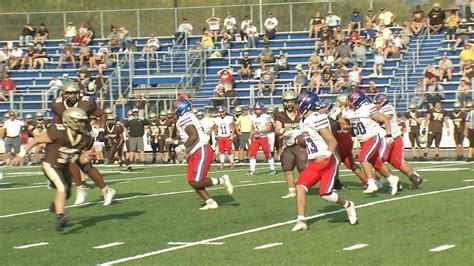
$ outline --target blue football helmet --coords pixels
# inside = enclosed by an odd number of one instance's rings
[[[185,114],[185,113],[192,112],[192,103],[187,99],[177,99],[173,104],[173,108],[177,117],[179,117]]]
[[[325,98],[326,99],[322,99],[320,102],[320,108],[325,108],[330,109],[332,107],[333,103],[331,99]]]
[[[352,90],[348,96],[348,100],[354,109],[357,109],[362,106],[362,104],[366,103],[368,98],[366,95],[366,94],[359,90]]]
[[[385,94],[379,93],[381,94],[377,94],[374,98],[374,103],[377,104],[381,104],[379,105],[384,106],[389,103],[389,100],[386,94]]]
[[[256,109],[262,109],[263,111],[264,107],[263,103],[259,102],[255,102],[253,109],[255,110]]]
[[[316,93],[312,92],[305,92],[307,93],[300,94],[300,95],[297,100],[298,104],[298,108],[301,114],[303,114],[307,111],[309,110],[313,111],[318,109],[320,106],[319,97]]]
[[[224,106],[219,106],[217,110],[218,113],[226,113],[226,107]]]

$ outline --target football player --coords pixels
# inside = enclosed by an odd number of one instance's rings
[[[167,118],[170,122],[169,131],[170,129],[171,138],[172,138],[176,140],[178,138],[175,120],[174,121],[173,113],[171,109],[167,110]],[[173,162],[171,163],[176,164],[177,154],[175,151],[176,145],[175,145],[172,143],[167,143],[168,145],[168,159],[167,161],[168,163]]]
[[[234,109],[233,113],[234,131],[233,141],[234,153],[234,159],[236,163],[239,163],[240,161],[238,157],[236,158],[240,144],[240,137],[239,133],[237,129],[237,122],[238,118],[242,115],[242,107],[240,106],[236,106]]]
[[[434,103],[434,107],[429,109],[425,118],[424,124],[424,128],[422,130],[422,134],[426,134],[426,128],[428,128],[428,141],[425,150],[424,155],[424,159],[426,159],[429,151],[434,140],[435,144],[435,160],[440,160],[439,156],[440,152],[440,145],[442,136],[443,128],[443,121],[447,131],[447,135],[450,135],[449,128],[448,118],[447,113],[442,107],[441,101]]]
[[[272,129],[270,133],[267,134],[269,145],[269,150],[272,158],[276,159],[278,162],[279,158],[279,156],[278,152],[276,158],[275,156],[275,151],[277,151],[277,147],[276,143],[277,139],[274,130],[274,126],[275,122],[274,117],[275,106],[271,105],[267,108],[267,110],[266,114],[270,117],[270,121],[272,125]]]
[[[394,168],[399,170],[407,176],[411,182],[410,187],[412,189],[418,188],[418,186],[424,181],[419,174],[415,172],[410,164],[404,160],[404,148],[402,132],[400,126],[398,125],[398,121],[395,109],[389,102],[387,95],[380,93],[374,97],[374,102],[378,112],[384,115],[389,119],[391,127],[391,134],[393,138],[393,143],[387,143],[382,139],[382,151],[381,155],[384,162],[390,163]]]
[[[412,155],[415,161],[418,157],[421,161],[422,157],[420,153],[421,149],[421,144],[419,141],[420,130],[421,120],[421,112],[419,112],[416,108],[416,104],[410,104],[409,107],[409,112],[404,116],[407,118],[409,130],[409,138],[411,145],[411,147]]]
[[[108,158],[107,159],[107,164],[113,164],[115,160],[122,161],[122,152],[123,148],[124,138],[123,132],[124,130],[123,126],[118,123],[115,118],[113,114],[107,114],[107,120],[105,128],[106,146]]]
[[[283,93],[282,99],[283,107],[275,112],[275,134],[279,137],[283,137],[284,141],[284,145],[283,152],[281,156],[281,163],[288,189],[288,193],[281,197],[284,199],[296,197],[296,192],[293,171],[296,167],[300,173],[306,167],[307,159],[307,153],[304,148],[302,148],[294,143],[293,139],[298,133],[300,117],[299,113],[295,107],[296,100],[297,96],[295,90],[288,90]]]
[[[351,224],[357,224],[357,216],[354,203],[341,197],[333,190],[338,164],[335,154],[336,150],[337,142],[332,133],[331,134],[330,124],[326,114],[322,114],[316,111],[319,107],[319,98],[314,92],[308,92],[300,96],[298,106],[300,112],[302,117],[300,124],[301,134],[296,137],[294,141],[299,145],[306,148],[308,156],[308,163],[305,169],[301,173],[296,184],[297,194],[296,198],[297,204],[297,222],[292,231],[306,230],[308,227],[306,223],[305,211],[306,201],[306,194],[316,183],[320,182],[319,193],[320,197],[330,202],[336,203],[342,206],[346,209],[349,220]]]
[[[466,113],[462,111],[460,102],[456,101],[454,104],[454,109],[449,116],[453,123],[454,128],[453,131],[454,139],[456,147],[456,156],[457,154],[456,160],[462,161],[464,158],[464,148],[463,144],[464,138],[464,132],[467,114]]]
[[[342,129],[348,130],[352,129],[360,143],[361,149],[358,159],[361,164],[368,179],[368,185],[364,193],[375,193],[378,189],[372,171],[372,166],[385,177],[388,179],[391,187],[391,194],[394,195],[398,192],[399,177],[395,176],[391,172],[383,163],[379,154],[380,147],[382,144],[382,138],[379,134],[383,129],[379,126],[378,122],[384,123],[386,131],[386,137],[389,145],[394,141],[391,135],[391,127],[390,120],[385,116],[377,112],[375,105],[370,100],[362,91],[354,90],[348,96],[348,106],[343,111],[340,121]]]
[[[71,196],[71,177],[77,166],[84,172],[95,179],[99,179],[100,174],[98,170],[92,166],[86,151],[90,149],[93,144],[93,139],[85,130],[88,117],[85,111],[80,108],[74,107],[70,107],[62,113],[63,124],[54,124],[49,128],[47,132],[35,137],[18,155],[14,160],[21,161],[28,151],[40,144],[46,144],[46,155],[45,159],[42,163],[42,168],[46,177],[52,184],[56,190],[55,197],[50,209],[56,214],[56,220],[55,227],[58,231],[62,231],[70,219],[68,215],[64,213],[64,209],[65,201]],[[104,205],[109,205],[113,199],[110,195],[104,198]]]
[[[220,164],[220,169],[224,169],[225,153],[227,153],[229,160],[231,164],[231,168],[235,168],[234,161],[234,156],[233,152],[232,143],[234,132],[234,124],[232,116],[227,115],[225,106],[219,106],[217,110],[219,116],[214,119],[214,130],[218,140],[218,144]]]
[[[152,151],[152,163],[156,163],[156,159],[158,148],[158,142],[159,132],[156,113],[152,113],[148,114],[149,125],[146,130],[147,137],[149,141]]]
[[[160,161],[162,164],[168,161],[167,145],[166,145],[165,141],[166,139],[171,137],[171,128],[172,124],[171,120],[167,119],[166,114],[167,110],[162,110],[160,113],[158,121],[157,119],[158,133],[158,150],[160,154]]]
[[[174,112],[177,120],[176,123],[177,132],[179,136],[179,140],[168,138],[165,142],[177,145],[176,152],[184,151],[188,154],[187,179],[190,185],[207,204],[199,210],[208,210],[217,209],[219,205],[215,200],[210,197],[206,190],[207,187],[221,184],[225,186],[229,194],[233,194],[233,188],[228,175],[224,175],[220,178],[206,178],[211,165],[214,153],[208,142],[207,136],[196,117],[192,112],[192,103],[187,99],[178,99],[173,104]]]
[[[256,161],[256,156],[259,149],[261,147],[265,157],[268,161],[270,168],[270,174],[275,176],[276,172],[275,168],[274,159],[270,155],[269,148],[269,144],[267,135],[271,132],[273,127],[271,122],[271,118],[264,112],[264,106],[261,102],[256,102],[254,106],[254,116],[251,121],[252,125],[250,133],[250,137],[251,141],[249,149],[250,165],[250,169],[247,175],[251,176],[255,175]]]

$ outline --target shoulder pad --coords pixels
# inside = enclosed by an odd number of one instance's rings
[[[56,128],[59,130],[66,130],[65,126],[62,124],[55,124]]]
[[[91,100],[89,96],[82,96],[81,100],[84,101],[90,101]]]
[[[62,97],[59,97],[55,99],[55,103],[62,103],[63,101]]]

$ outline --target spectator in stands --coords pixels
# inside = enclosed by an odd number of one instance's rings
[[[34,41],[36,42],[34,43],[42,43],[49,38],[49,31],[46,27],[45,23],[41,23],[37,33],[36,33]]]
[[[231,35],[230,35],[225,32],[224,32],[222,36],[220,44],[221,48],[220,53],[222,57],[226,56],[231,48],[231,42],[232,38]]]
[[[362,69],[357,66],[358,65],[353,65],[351,71],[349,71],[348,75],[348,79],[349,87],[363,83],[362,82]]]
[[[22,60],[21,64],[21,68],[26,68],[26,64],[28,64],[30,70],[31,68],[32,70],[33,66],[34,56],[36,52],[35,47],[34,49],[33,43],[29,43],[31,44],[28,44],[28,47],[26,51],[25,55]]]
[[[248,48],[256,48],[256,45],[258,38],[257,28],[254,26],[252,21],[250,21],[248,26],[246,29],[247,47]]]
[[[465,80],[461,80],[456,92],[456,96],[457,100],[461,103],[462,106],[465,106],[466,103],[471,101],[471,95],[472,93],[470,92],[471,88]]]
[[[328,12],[328,16],[325,18],[326,24],[328,27],[329,31],[331,31],[331,32],[338,26],[340,26],[341,22],[341,18],[334,14],[330,11]]]
[[[421,78],[417,80],[416,85],[414,90],[414,94],[413,101],[416,105],[418,108],[422,108],[426,105],[429,109],[429,106],[426,101],[426,86],[423,79],[422,80]]]
[[[296,66],[297,72],[293,80],[294,85],[294,89],[296,93],[296,94],[300,94],[303,88],[306,87],[308,82],[307,73],[303,70],[301,65]]]
[[[337,68],[333,76],[333,88],[330,93],[341,93],[344,89],[348,87],[348,73],[345,67],[342,63],[341,63],[337,65]]]
[[[381,51],[384,52],[387,46],[387,42],[384,38],[382,32],[378,32],[377,35],[377,36],[374,42],[374,47],[375,51],[379,50],[383,50]]]
[[[424,79],[423,80],[425,85],[428,86],[433,78],[438,78],[439,73],[438,72],[437,68],[430,63],[429,62],[422,72]]]
[[[79,68],[77,78],[79,82],[80,83],[81,83],[84,88],[87,88],[90,81],[91,75],[90,71],[88,70],[86,65],[84,64],[83,63],[80,67],[80,70]]]
[[[467,20],[466,19],[462,19],[457,28],[456,36],[457,34],[457,36],[455,44],[451,49],[454,50],[461,45],[461,42],[465,46],[469,43],[470,39],[470,28],[469,24],[466,23]]]
[[[202,45],[203,43],[203,49],[206,51],[211,52],[214,48],[214,37],[212,33],[207,31],[204,31],[201,40]]]
[[[373,49],[375,46],[375,40],[377,36],[377,30],[372,26],[376,24],[368,23],[367,22],[366,29],[363,30],[361,34],[361,39],[363,40],[363,44],[368,44],[370,48],[368,49]]]
[[[87,44],[85,45],[90,45],[94,39],[95,37],[95,31],[93,27],[88,22],[88,27],[86,37],[85,35],[83,42],[81,42]]]
[[[36,68],[38,64],[40,67],[40,69],[44,69],[44,66],[46,62],[47,58],[47,54],[45,48],[40,44],[42,43],[38,43],[36,46],[35,54],[34,55],[33,68]]]
[[[429,11],[428,15],[429,21],[429,27],[432,33],[436,34],[440,32],[443,28],[444,26],[445,16],[445,12],[443,11],[438,3],[433,4],[433,8]]]
[[[232,89],[234,80],[233,79],[233,74],[230,69],[231,68],[225,68],[217,72],[217,74],[219,78],[219,83],[223,85],[225,90],[226,91]]]
[[[331,41],[332,37],[332,33],[327,26],[323,26],[323,27],[320,33],[320,38],[320,42],[322,42],[325,51],[327,51]],[[317,40],[316,39],[315,45],[315,49],[318,50],[319,48],[319,41]]]
[[[74,68],[76,68],[76,62],[73,48],[72,44],[68,42],[69,43],[64,44],[63,51],[62,49],[62,53],[60,56],[57,68],[61,68],[62,66],[63,61],[68,61],[68,59],[72,63]]]
[[[270,91],[270,96],[274,95],[275,89],[276,78],[270,66],[266,66],[265,70],[258,85],[258,88],[259,96],[264,96],[263,92],[267,89],[271,90]]]
[[[233,37],[233,36],[236,32],[237,28],[236,29],[237,22],[235,17],[229,12],[227,12],[227,15],[223,22],[223,26],[226,33]]]
[[[312,54],[310,56],[308,60],[308,67],[311,69],[313,65],[313,68],[319,69],[319,67],[321,64],[321,59],[320,57],[317,49],[314,49]],[[310,73],[314,72],[316,71],[310,71]]]
[[[356,31],[360,34],[362,26],[362,17],[359,11],[357,10],[353,10],[350,21],[348,25],[348,32]]]
[[[333,91],[333,76],[334,76],[331,65],[329,64],[325,64],[321,72],[321,87],[324,88],[330,88],[330,91]]]
[[[112,29],[109,35],[108,34],[109,44],[109,49],[113,52],[114,52],[120,47],[121,41],[120,34],[116,27],[113,27],[112,25]]]
[[[275,36],[277,29],[278,23],[278,19],[274,16],[273,12],[268,12],[268,15],[264,23],[265,35],[265,41],[272,40],[276,37]]]
[[[106,55],[110,55],[110,51],[101,41],[99,44],[99,48],[89,59],[90,67],[92,68],[96,68],[98,65],[106,63],[105,62],[105,57]]]
[[[106,50],[108,49],[104,47],[98,51],[97,55],[99,55],[100,60],[96,61],[97,69],[98,73],[103,75],[105,70],[112,67],[114,62],[114,61],[111,56],[110,51]]]
[[[329,49],[327,49],[325,53],[325,57],[324,55],[323,61],[324,65],[328,65],[332,66],[334,64],[335,60],[335,58],[333,50]]]
[[[309,81],[309,90],[318,94],[320,89],[322,77],[321,72],[320,70],[316,70],[311,76],[311,77]]]
[[[474,68],[472,63],[468,61],[464,64],[464,68],[462,70],[462,79],[465,80],[471,87],[474,83]]]
[[[243,75],[247,76],[249,80],[251,79],[252,75],[252,69],[251,60],[249,57],[249,56],[248,52],[244,52],[243,57],[240,62],[241,66],[237,74],[239,76],[240,80],[243,80]]]
[[[388,45],[384,52],[384,58],[387,59],[390,54],[392,58],[400,58],[400,51],[402,48],[403,47],[401,39],[398,33],[394,33],[387,43]]]
[[[376,23],[376,15],[374,11],[372,10],[374,9],[369,9],[367,15],[365,17],[365,22],[366,28],[368,24],[372,25],[375,25]]]
[[[181,24],[178,27],[177,31],[174,35],[175,39],[176,39],[176,43],[181,43],[184,41],[186,41],[188,36],[192,35],[193,28],[192,24],[189,23],[187,19],[187,17],[183,17]]]
[[[19,45],[25,47],[23,46],[27,46],[30,42],[31,44],[35,35],[36,29],[32,27],[33,26],[29,23],[28,23],[23,26],[21,34],[19,38]]]
[[[6,43],[0,51],[0,65],[4,66],[8,66],[10,60],[11,52],[8,47]]]
[[[89,60],[92,55],[92,53],[90,47],[86,45],[88,44],[82,43],[80,48],[79,51],[79,65],[83,65],[85,61],[90,63],[90,60]]]
[[[68,24],[65,28],[64,30],[64,34],[65,42],[68,43],[72,43],[77,34],[78,33],[76,28],[72,22],[68,22]]]
[[[453,65],[452,61],[448,58],[446,53],[445,53],[440,60],[438,65],[439,67],[439,79],[445,81],[445,77],[444,74],[447,74],[447,80],[452,80],[452,75]]]
[[[87,21],[81,21],[80,24],[77,35],[74,39],[74,43],[77,44],[82,44],[88,33],[88,25]]]
[[[63,77],[62,84],[66,84],[74,82],[70,77],[69,74],[65,73],[64,73],[62,77]]]
[[[252,22],[249,16],[244,16],[242,23],[241,21],[240,30],[240,41],[247,41],[247,30],[250,25]]]
[[[428,93],[427,97],[427,101],[431,108],[433,108],[435,102],[441,102],[445,97],[445,92],[444,88],[440,83],[439,85],[438,78],[434,76],[431,80],[431,84],[432,85],[428,86],[427,93]]]
[[[376,50],[376,54],[374,55],[373,74],[369,75],[372,77],[383,76],[383,65],[385,64],[385,60],[383,52],[383,50],[379,48],[379,49]]]
[[[11,79],[10,78],[9,74],[5,74],[3,79],[1,83],[2,93],[0,97],[2,100],[7,101],[6,97],[7,95],[10,102],[13,98],[13,93],[16,89],[16,85],[14,81]]]
[[[239,105],[239,101],[237,93],[235,89],[233,87],[225,92],[225,97],[229,104],[228,106],[231,107],[235,107]]]
[[[351,44],[352,47],[356,42],[360,42],[360,36],[359,31],[353,30],[355,31],[350,32],[349,36],[348,38]]]
[[[346,37],[344,32],[340,26],[337,26],[334,31],[333,36],[332,36],[335,41],[336,46],[338,46],[342,44],[345,40]]]
[[[270,49],[268,45],[266,45],[264,49],[261,53],[256,59],[256,61],[260,63],[260,65],[266,65],[264,64],[274,63],[275,58],[274,57],[272,50]]]
[[[21,49],[19,45],[15,45],[15,47],[12,51],[10,55],[9,67],[12,71],[13,70],[18,66],[20,66],[22,59],[23,61],[24,55],[25,55],[23,50]]]
[[[393,32],[391,31],[389,27],[382,23],[382,24],[379,25],[379,32],[383,34],[382,35],[385,41],[388,41],[391,37],[392,39],[392,36]]]
[[[412,35],[411,29],[408,27],[406,23],[403,23],[401,26],[402,28],[399,33],[401,39],[401,43],[404,49],[407,49]]]
[[[147,42],[143,48],[141,56],[141,59],[144,59],[146,55],[147,57],[148,58],[154,58],[155,53],[159,50],[160,46],[160,42],[158,38],[152,34],[151,34],[149,40],[148,38]]]
[[[49,82],[48,86],[49,88],[46,93],[46,97],[49,102],[51,100],[49,96],[51,95],[54,97],[52,97],[53,99],[59,96],[59,93],[63,85],[63,81],[59,80],[57,76],[53,76],[51,81]]]
[[[395,18],[394,14],[390,11],[386,10],[385,8],[381,8],[381,12],[378,17],[379,24],[383,24],[387,27],[392,27],[394,22]]]
[[[130,33],[128,29],[124,26],[120,26],[118,30],[119,31],[120,43],[120,48],[122,52],[129,52],[129,49],[131,49],[131,45],[133,44],[133,41],[130,35]]]
[[[309,33],[308,38],[312,38],[312,37],[314,33],[314,38],[318,38],[320,30],[325,26],[325,19],[321,17],[320,13],[318,10],[313,17],[310,19],[308,29],[309,27]]]
[[[376,96],[374,95],[380,92],[376,85],[375,81],[370,81],[368,84],[367,88],[362,89],[363,92],[371,96]]]
[[[460,54],[460,69],[462,69],[464,68],[464,64],[469,61],[474,62],[474,45],[470,43],[467,43],[464,47]]]
[[[96,91],[99,92],[103,87],[107,80],[102,74],[98,73],[96,77],[94,79],[95,84],[96,88]]]
[[[224,85],[220,84],[218,84],[215,88],[214,93],[214,97],[212,100],[212,104],[214,107],[226,105],[225,92],[225,90]]]
[[[346,65],[352,62],[353,60],[351,51],[351,47],[349,43],[345,40],[343,40],[340,45],[336,48],[335,55],[335,59],[337,64],[341,64]]]
[[[447,35],[447,40],[455,40],[456,38],[456,33],[458,25],[460,21],[460,18],[455,10],[453,10],[446,20],[445,25],[446,23],[447,30],[446,37]]]
[[[279,75],[280,71],[283,71],[288,69],[288,56],[289,55],[281,53],[277,58],[276,61],[274,68],[274,71],[275,75]]]
[[[412,14],[412,21],[410,27],[412,31],[414,36],[418,36],[421,31],[422,31],[426,21],[426,17],[424,11],[422,10],[420,5],[417,5],[415,9]]]
[[[206,22],[208,26],[208,33],[212,34],[213,37],[215,42],[217,41],[217,37],[220,33],[220,20],[222,20],[218,17],[212,16],[208,18],[207,17]]]
[[[352,52],[353,58],[352,64],[358,63],[362,63],[362,66],[365,67],[367,62],[367,49],[365,45],[364,45],[360,42],[356,42]]]

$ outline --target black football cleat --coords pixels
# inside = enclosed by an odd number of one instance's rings
[[[59,214],[57,217],[56,224],[55,222],[55,227],[57,231],[63,231],[66,225],[70,220],[70,219],[69,215],[65,214]]]

